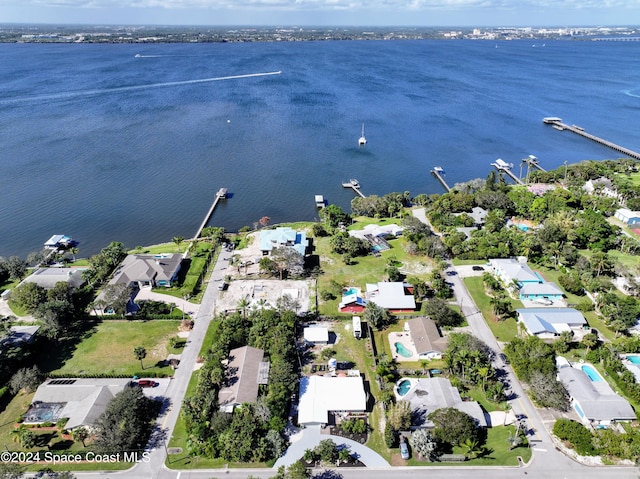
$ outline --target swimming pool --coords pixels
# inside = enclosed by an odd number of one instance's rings
[[[411,388],[411,381],[407,379],[403,379],[398,383],[397,387],[397,391],[399,396],[404,396]]]
[[[627,359],[632,363],[635,364],[640,364],[640,355],[627,355],[626,358]]]
[[[359,291],[357,288],[351,287],[343,291],[343,296],[346,296],[359,293]]]
[[[401,356],[405,358],[408,358],[413,356],[412,352],[406,349],[402,343],[398,342],[397,341],[394,345],[396,352]]]
[[[592,367],[588,365],[584,365],[582,366],[581,367],[582,371],[587,375],[592,382],[600,382],[603,380],[602,379],[596,370]]]

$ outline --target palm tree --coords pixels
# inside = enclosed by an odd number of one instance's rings
[[[247,309],[250,305],[250,301],[245,297],[244,297],[239,300],[237,304],[237,308],[241,310],[243,314],[243,318],[246,319],[246,311]]]
[[[82,443],[83,447],[86,447],[85,442],[86,440],[89,436],[89,431],[84,427],[80,427],[76,428],[71,431],[71,435],[74,441],[79,441]]]
[[[172,240],[177,246],[179,251],[181,243],[184,242],[185,238],[182,236],[174,236],[172,239]]]
[[[482,388],[483,392],[486,392],[485,385],[486,387],[486,379],[489,377],[491,370],[488,366],[482,366],[477,369],[477,373],[478,375],[482,380]]]
[[[135,358],[139,360],[141,365],[141,369],[145,370],[142,361],[145,357],[146,357],[147,353],[145,348],[141,346],[137,346],[139,347],[135,347],[133,352],[135,357]]]
[[[70,248],[69,247],[68,252],[72,254],[72,260],[75,264],[76,258],[75,254],[76,255],[79,252],[79,248],[75,246],[74,246]]]

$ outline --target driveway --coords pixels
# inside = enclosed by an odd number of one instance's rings
[[[136,301],[143,300],[148,300],[162,302],[168,304],[173,303],[181,310],[188,314],[191,318],[195,318],[198,314],[200,306],[199,304],[195,304],[178,297],[155,292],[150,289],[143,288],[139,290],[135,298]]]
[[[277,460],[273,467],[276,469],[281,466],[289,466],[302,458],[306,450],[315,448],[322,440],[331,439],[339,446],[343,446],[348,448],[351,454],[368,467],[380,468],[391,467],[389,463],[381,456],[371,449],[357,442],[338,436],[322,434],[320,426],[309,426],[304,429],[301,429],[290,437],[291,444],[284,455]]]

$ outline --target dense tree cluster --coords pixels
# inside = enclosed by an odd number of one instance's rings
[[[207,355],[204,365],[199,371],[197,388],[192,396],[185,398],[183,409],[189,435],[190,451],[195,454],[241,462],[264,461],[279,456],[286,446],[282,433],[287,420],[289,400],[295,388],[297,377],[297,352],[295,348],[295,312],[289,309],[278,310],[266,309],[236,313],[219,322],[216,339]],[[270,363],[269,384],[261,388],[257,404],[244,404],[230,413],[219,411],[217,395],[227,375],[223,363],[231,350],[246,345],[263,349]]]
[[[94,442],[92,446],[96,452],[111,454],[118,452],[141,451],[146,445],[153,426],[153,421],[159,409],[160,403],[146,397],[140,387],[135,386],[126,388],[112,399],[104,412],[95,422]]]
[[[98,285],[108,280],[112,273],[125,257],[127,253],[123,244],[119,242],[111,242],[108,246],[104,247],[101,252],[89,258],[89,268],[83,272],[83,278],[92,285]]]
[[[552,346],[546,343],[536,336],[529,336],[525,339],[516,338],[506,345],[504,350],[513,368],[520,380],[529,384],[531,397],[540,407],[549,407],[563,411],[569,410],[569,397],[563,385],[556,378],[555,352]]]
[[[401,213],[404,207],[410,205],[410,193],[407,191],[403,193],[390,193],[380,197],[376,195],[370,195],[364,198],[359,196],[355,197],[351,202],[351,208],[353,215],[357,216],[378,217],[393,217]]]

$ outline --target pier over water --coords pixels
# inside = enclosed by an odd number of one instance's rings
[[[360,185],[358,180],[356,179],[350,179],[349,182],[343,182],[342,185],[345,188],[350,188],[362,198],[366,198],[366,197],[360,190]]]
[[[216,207],[221,199],[227,198],[227,188],[220,188],[216,194],[215,198],[209,210],[196,233],[193,238],[196,239],[199,237],[202,231],[210,219]]]
[[[431,170],[431,174],[438,179],[447,192],[451,192],[451,189],[445,181],[443,175],[444,175],[444,171],[442,167],[436,166]]]
[[[567,130],[601,144],[619,152],[631,158],[640,160],[640,153],[634,151],[608,141],[588,133],[581,127],[574,125],[568,125],[563,123],[561,118],[553,117],[547,117],[542,120],[546,124],[552,125],[556,129],[560,131]]]

